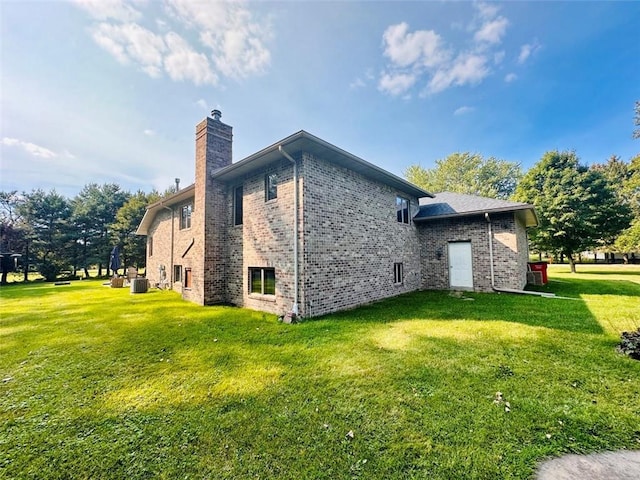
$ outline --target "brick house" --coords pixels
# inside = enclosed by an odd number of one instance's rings
[[[160,283],[181,292],[184,299],[204,305],[226,303],[278,314],[293,312],[305,317],[318,316],[418,289],[464,289],[490,292],[493,288],[520,289],[525,286],[528,254],[526,228],[537,223],[532,205],[450,194],[434,195],[307,132],[300,131],[236,163],[232,163],[232,128],[220,121],[221,113],[216,110],[196,127],[195,183],[147,207],[137,233],[147,236],[147,275],[152,285]]]

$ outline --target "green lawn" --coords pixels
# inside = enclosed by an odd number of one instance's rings
[[[568,266],[551,266],[551,284],[543,289],[571,299],[491,294],[466,294],[460,298],[444,292],[417,292],[366,307],[295,325],[278,324],[275,316],[231,307],[200,307],[182,301],[176,293],[155,290],[132,296],[127,289],[110,289],[95,281],[77,281],[65,287],[46,284],[12,285],[0,288],[0,478],[111,478],[284,479],[529,478],[540,460],[570,452],[589,452],[640,446],[640,363],[615,353],[620,331],[640,327],[640,266],[578,266],[578,275],[568,274]]]

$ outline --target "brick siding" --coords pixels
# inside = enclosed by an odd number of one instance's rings
[[[419,229],[422,269],[422,288],[427,289],[449,289],[449,274],[448,243],[452,242],[471,241],[474,291],[492,291],[489,247],[488,224],[483,216],[444,219],[422,223]],[[527,248],[526,229],[513,213],[491,215],[493,235],[494,278],[495,286],[501,288],[522,289],[526,282],[526,268]]]
[[[419,210],[417,198],[330,161],[300,152],[297,156],[299,204],[299,310],[303,317],[319,316],[418,289],[449,289],[448,242],[471,241],[474,290],[491,291],[487,222],[482,216],[439,220],[418,224],[397,222],[396,196],[410,199],[410,218]],[[195,195],[158,212],[148,231],[154,243],[153,252],[147,259],[147,274],[152,284],[159,282],[159,265],[165,265],[168,280],[173,280],[173,264],[192,269],[192,287],[187,290],[181,282],[171,284],[188,300],[202,305],[228,303],[277,314],[289,313],[294,302],[293,223],[294,188],[292,163],[284,158],[257,169],[233,182],[225,183],[211,177],[212,172],[231,164],[232,146],[232,128],[216,119],[207,118],[196,127]],[[527,242],[525,228],[512,212],[492,216],[495,279],[496,287],[522,288],[526,281]],[[275,296],[249,293],[249,271],[251,267],[275,269],[276,283]],[[243,186],[243,225],[234,225],[234,188]],[[277,199],[265,200],[265,176],[274,172],[278,177]],[[191,228],[179,230],[180,208],[188,202],[193,203]],[[402,262],[404,274],[402,283],[394,282],[394,266]]]

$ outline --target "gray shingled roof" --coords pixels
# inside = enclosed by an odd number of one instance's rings
[[[523,220],[527,226],[535,226],[538,224],[534,206],[526,203],[508,201],[472,195],[454,193],[450,192],[444,192],[436,194],[434,198],[424,198],[420,199],[420,208],[418,213],[412,220],[419,222],[435,220],[446,218],[477,215],[481,215],[485,213],[520,212]]]

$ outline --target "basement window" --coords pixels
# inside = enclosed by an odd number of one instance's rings
[[[249,293],[267,295],[275,295],[275,268],[263,268],[249,267]]]
[[[398,196],[396,198],[396,203],[397,221],[405,224],[409,224],[409,213],[410,201],[404,197]]]
[[[398,285],[403,283],[404,277],[403,267],[403,263],[394,263],[394,284]]]

